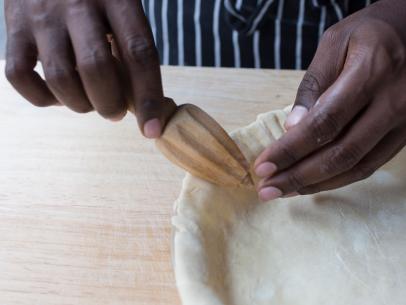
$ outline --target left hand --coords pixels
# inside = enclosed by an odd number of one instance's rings
[[[262,153],[255,162],[256,174],[262,178],[257,187],[261,200],[265,201],[288,195],[316,193],[341,187],[368,177],[398,153],[406,144],[406,0],[382,0],[349,17],[327,30],[322,39],[315,56],[299,88],[294,108],[286,123],[287,133]]]

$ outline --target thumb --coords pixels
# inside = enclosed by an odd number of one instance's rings
[[[176,104],[172,99],[164,97],[160,100],[152,101],[146,101],[138,106],[135,112],[140,129],[145,137],[152,139],[159,138],[161,135],[166,124],[177,108]]]
[[[339,75],[342,69],[344,64],[348,46],[348,40],[347,35],[340,33],[333,27],[326,31],[321,40],[314,57],[299,86],[292,112],[289,114],[285,123],[285,128],[288,130],[296,125],[306,116],[309,111],[316,103],[321,95],[332,85]]]
[[[328,88],[327,81],[322,82],[321,79],[324,79],[318,75],[322,74],[313,72],[310,67],[308,71],[305,74],[299,86],[296,97],[294,105],[291,112],[288,116],[285,123],[285,128],[288,130],[298,124],[307,114],[310,109],[314,106],[324,90]]]

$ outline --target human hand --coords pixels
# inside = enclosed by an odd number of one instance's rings
[[[167,120],[177,107],[171,99],[164,99],[160,71],[159,60],[150,28],[142,8],[141,0],[101,0],[79,1],[31,0],[5,0],[5,10],[7,29],[6,76],[18,92],[34,105],[41,107],[62,104],[79,113],[84,113],[95,110],[105,118],[115,121],[124,118],[129,106],[135,110],[139,125],[145,136],[152,138],[159,137]],[[114,57],[107,37],[108,33],[113,35],[120,57],[121,63]],[[45,77],[45,81],[34,70],[37,60],[41,62]],[[126,94],[124,84],[128,84],[130,88]]]
[[[397,154],[406,145],[406,0],[382,0],[345,19],[328,30],[324,35],[314,58],[300,85],[294,107],[286,123],[287,133],[263,152],[255,162],[256,174],[262,178],[258,185],[259,196],[264,202],[279,197],[300,194],[310,194],[338,188],[366,178]]]

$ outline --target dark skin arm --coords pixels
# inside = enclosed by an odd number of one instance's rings
[[[264,201],[283,196],[302,194],[311,194],[338,188],[366,178],[396,155],[406,145],[406,0],[382,0],[345,19],[328,30],[323,37],[316,54],[299,88],[294,108],[286,123],[287,133],[262,153],[255,162],[256,172],[262,179],[258,186],[259,197]]]
[[[174,102],[164,98],[163,93],[158,55],[149,25],[143,12],[141,0],[90,0],[86,1],[74,0],[59,1],[51,0],[5,0],[5,10],[7,29],[6,76],[16,90],[34,105],[42,107],[61,104],[79,113],[84,113],[95,110],[105,118],[115,121],[122,119],[127,112],[128,107],[134,108],[141,131],[149,138],[158,138],[167,120],[176,108]],[[113,56],[107,37],[108,33],[113,35],[121,63]],[[34,70],[38,59],[41,63],[44,71],[45,79],[41,78]],[[129,93],[125,94],[124,84],[127,84]]]

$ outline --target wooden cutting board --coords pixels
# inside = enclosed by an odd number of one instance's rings
[[[171,218],[173,203],[179,192],[184,173],[159,154],[153,143],[141,137],[134,118],[128,115],[122,123],[111,123],[100,118],[96,114],[80,115],[72,113],[61,107],[42,109],[34,108],[16,94],[1,75],[0,85],[0,304],[82,305],[125,304],[171,305],[180,304],[171,267]],[[257,114],[285,106],[294,101],[295,91],[302,76],[302,72],[181,68],[167,67],[162,70],[167,94],[180,103],[193,103],[203,108],[229,131],[247,124],[254,120]],[[4,70],[4,63],[0,61],[0,68]]]

